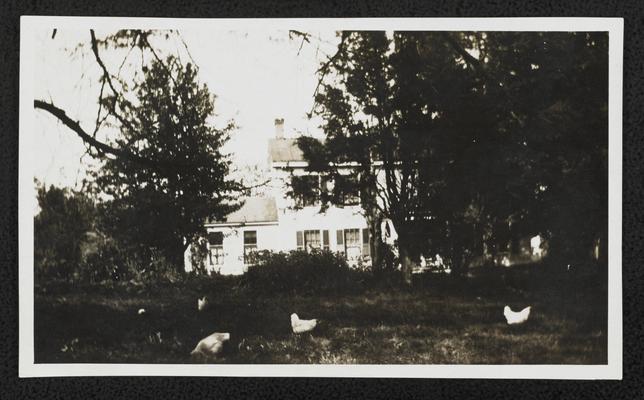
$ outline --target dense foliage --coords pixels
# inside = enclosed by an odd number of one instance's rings
[[[508,250],[507,246],[528,235],[540,234],[550,240],[551,253],[571,262],[584,262],[595,243],[607,244],[607,135],[608,41],[606,33],[512,32],[392,32],[342,32],[338,51],[321,69],[321,86],[316,98],[316,112],[323,117],[324,142],[303,138],[299,142],[312,172],[333,179],[342,163],[355,162],[363,208],[376,239],[380,218],[390,218],[399,234],[398,247],[406,279],[409,283],[412,265],[421,253],[440,253],[457,275],[476,256]],[[333,202],[334,195],[323,195],[321,200]]]
[[[73,277],[82,259],[83,244],[86,240],[94,225],[95,207],[91,199],[80,193],[52,186],[47,187],[39,185],[37,189],[37,199],[40,210],[34,219],[34,263],[36,280],[46,277],[69,278]]]
[[[93,171],[93,187],[86,193],[98,202],[98,227],[103,237],[98,241],[108,249],[113,241],[120,251],[140,257],[138,270],[144,270],[150,261],[162,257],[174,266],[176,272],[183,273],[183,252],[202,233],[204,220],[219,219],[240,205],[236,202],[241,186],[229,175],[230,161],[220,150],[233,128],[232,121],[220,128],[214,118],[214,97],[207,87],[199,82],[198,71],[187,48],[178,32],[171,30],[119,30],[100,37],[90,28],[88,42],[78,44],[70,52],[94,59],[99,87],[94,131],[85,130],[86,121],[79,122],[56,104],[55,100],[34,99],[34,108],[46,111],[76,134],[87,147],[87,154],[97,159],[98,168]],[[173,40],[184,45],[170,49],[160,44]]]
[[[129,242],[141,247],[155,249],[176,265],[177,270],[183,270],[183,255],[186,248],[203,230],[203,222],[209,219],[219,219],[236,208],[234,195],[240,186],[228,178],[230,161],[220,150],[228,138],[232,125],[219,129],[213,126],[214,98],[206,86],[198,83],[196,70],[190,63],[183,67],[175,58],[170,57],[163,62],[154,60],[144,71],[144,79],[134,90],[139,104],[130,108],[126,117],[129,123],[120,127],[121,136],[115,141],[119,148],[129,148],[136,155],[152,163],[143,164],[134,159],[122,158],[108,159],[96,174],[96,187],[110,199],[103,204],[103,228],[122,242]]]
[[[179,279],[177,269],[163,254],[155,249],[129,245],[120,241],[101,230],[101,215],[97,210],[94,200],[83,193],[53,186],[48,187],[37,185],[38,202],[40,210],[34,218],[34,253],[35,283],[41,284],[48,280],[56,280],[80,283],[98,283],[124,281],[133,281],[138,283]]]
[[[297,250],[286,253],[266,251],[260,252],[255,256],[254,265],[250,266],[243,278],[246,286],[252,290],[268,293],[315,294],[334,292],[346,293],[360,289],[361,281],[365,277],[364,273],[351,269],[341,255],[326,251],[315,250],[311,252]]]

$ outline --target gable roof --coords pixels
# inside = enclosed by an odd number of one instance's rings
[[[297,144],[297,140],[293,138],[270,138],[268,144],[269,162],[278,162],[301,161],[305,161],[303,153]]]
[[[263,223],[278,222],[278,214],[275,199],[272,197],[249,197],[241,200],[245,201],[241,208],[227,215],[223,221],[208,221],[208,224],[233,224],[256,223]]]

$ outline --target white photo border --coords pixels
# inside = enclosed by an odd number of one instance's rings
[[[20,27],[19,170],[18,192],[19,246],[19,377],[96,376],[236,376],[259,377],[362,377],[421,378],[596,379],[622,379],[623,369],[622,340],[622,90],[623,64],[623,18],[404,18],[210,19],[22,16]],[[605,31],[609,33],[609,202],[608,334],[608,365],[333,365],[231,364],[209,365],[174,364],[34,364],[34,335],[33,216],[29,205],[35,196],[31,143],[35,112],[33,106],[34,32],[42,27],[64,29],[184,29],[265,30],[269,29],[400,30],[447,31]]]

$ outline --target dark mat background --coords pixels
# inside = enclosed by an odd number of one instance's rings
[[[644,232],[644,174],[644,1],[588,0],[562,1],[530,1],[492,0],[432,1],[412,0],[386,3],[373,1],[329,1],[325,2],[297,1],[187,1],[157,0],[153,1],[115,0],[89,1],[73,0],[59,1],[45,0],[20,2],[4,1],[0,3],[0,31],[2,35],[0,50],[0,342],[0,399],[47,398],[66,399],[150,398],[154,399],[210,397],[227,399],[236,398],[382,398],[549,399],[568,398],[635,399],[644,398],[644,372],[643,355],[644,325],[642,321]],[[158,17],[406,17],[435,17],[539,16],[602,17],[625,17],[624,86],[623,261],[624,303],[624,381],[557,381],[368,379],[185,378],[148,377],[140,378],[80,378],[18,379],[18,223],[17,219],[19,15],[139,16]]]

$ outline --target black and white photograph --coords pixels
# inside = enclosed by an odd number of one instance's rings
[[[22,19],[20,109],[20,375],[208,375],[621,378],[621,19],[361,19],[206,20],[58,17],[30,17]]]

